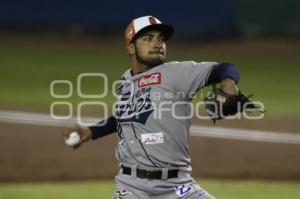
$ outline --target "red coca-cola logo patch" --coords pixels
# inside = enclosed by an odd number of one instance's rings
[[[155,73],[148,75],[143,76],[139,79],[138,84],[139,87],[143,87],[151,85],[160,84],[161,82],[161,75],[158,71],[157,73]]]

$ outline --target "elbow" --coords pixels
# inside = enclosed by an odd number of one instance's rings
[[[238,69],[234,64],[228,63],[221,63],[216,65],[215,65],[210,74],[207,83],[207,85],[216,84],[214,83],[219,83],[225,79],[228,78],[230,78],[235,81],[236,84],[239,83],[240,79],[240,73]]]

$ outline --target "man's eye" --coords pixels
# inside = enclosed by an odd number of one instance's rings
[[[144,40],[147,41],[151,41],[151,38],[149,37],[145,37]]]
[[[160,36],[159,41],[164,42],[165,42],[165,37],[161,37]]]

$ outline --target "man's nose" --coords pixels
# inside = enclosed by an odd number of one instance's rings
[[[161,49],[163,45],[163,42],[159,41],[157,38],[155,41],[154,39],[154,45],[153,43],[154,48]]]

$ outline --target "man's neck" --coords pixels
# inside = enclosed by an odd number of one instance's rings
[[[149,69],[150,68],[145,65],[140,63],[133,63],[132,68],[132,72],[135,74],[143,72]]]

